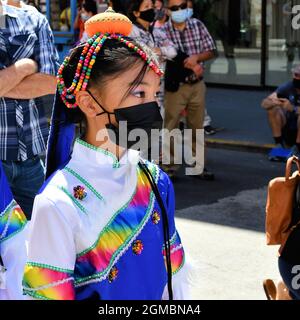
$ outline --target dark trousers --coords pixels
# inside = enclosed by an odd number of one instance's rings
[[[25,161],[2,161],[4,171],[6,175],[12,192],[15,199],[22,209],[28,220],[30,220],[32,212],[33,204],[34,199],[42,185],[44,181],[44,168],[41,159],[37,156],[32,159],[28,159]]]

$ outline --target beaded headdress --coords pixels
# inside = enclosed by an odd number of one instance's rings
[[[158,76],[162,75],[162,71],[159,69],[155,54],[153,57],[152,51],[145,47],[131,43],[127,37],[130,33],[132,28],[132,22],[124,15],[116,13],[110,8],[104,13],[96,15],[88,20],[85,24],[85,30],[90,38],[87,42],[82,45],[83,47],[73,80],[69,88],[66,87],[64,79],[64,70],[70,60],[69,56],[65,59],[59,70],[57,79],[58,83],[54,106],[52,113],[49,138],[47,147],[46,168],[46,178],[48,179],[57,169],[62,168],[70,160],[71,156],[76,127],[74,123],[68,119],[68,112],[67,108],[76,108],[76,94],[82,90],[86,90],[91,76],[91,71],[104,42],[108,39],[114,39],[123,43],[129,48],[137,53]]]
[[[68,65],[70,58],[66,57],[58,71],[57,82],[58,91],[63,102],[68,108],[75,108],[78,106],[75,99],[77,92],[86,90],[90,79],[92,68],[103,45],[107,39],[114,39],[124,44],[129,48],[137,53],[159,77],[164,73],[159,67],[156,59],[144,50],[142,46],[138,46],[123,37],[130,34],[132,27],[131,21],[124,15],[115,12],[110,8],[103,13],[98,14],[89,19],[85,24],[85,30],[90,38],[83,47],[71,86],[67,89],[63,76],[63,72],[66,66]]]

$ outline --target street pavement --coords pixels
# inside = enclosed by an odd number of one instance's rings
[[[187,253],[193,261],[194,267],[191,274],[193,299],[265,299],[262,283],[263,279],[268,278],[279,279],[277,264],[277,247],[267,247],[264,232],[265,208],[267,193],[267,187],[269,180],[284,173],[284,164],[269,162],[265,154],[218,149],[208,149],[207,156],[207,167],[216,174],[216,180],[212,182],[202,181],[196,178],[184,176],[184,170],[181,170],[179,178],[175,180],[174,184],[176,196],[176,219],[178,228]]]

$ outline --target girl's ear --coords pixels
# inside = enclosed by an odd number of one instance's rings
[[[96,116],[99,112],[99,107],[87,91],[79,91],[76,95],[76,101],[79,107],[86,116],[88,118],[92,118]]]

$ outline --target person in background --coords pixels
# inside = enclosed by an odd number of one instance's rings
[[[171,82],[169,83],[170,78],[165,75],[166,81],[165,104],[165,128],[170,131],[178,127],[181,113],[186,107],[187,111],[187,122],[188,128],[191,128],[193,133],[192,138],[192,146],[193,156],[196,156],[196,130],[203,128],[205,109],[205,101],[206,87],[203,78],[203,65],[205,61],[214,58],[216,49],[214,41],[203,23],[199,20],[190,17],[186,0],[168,0],[168,6],[170,19],[162,28],[168,39],[174,43],[178,52],[178,62],[175,69],[179,69],[172,71],[175,75],[185,70],[190,72],[189,76],[174,82],[174,85],[170,86]],[[174,148],[171,144],[171,163],[163,168],[173,177],[180,166],[174,163]],[[214,180],[214,175],[205,168],[203,172],[196,176],[201,179],[208,180]],[[203,159],[199,159],[195,162],[201,163]]]
[[[49,94],[51,95],[45,95],[34,99],[36,105],[41,115],[44,114],[48,122],[50,120],[52,112],[53,102],[54,98],[54,94]],[[38,11],[38,7],[37,4],[32,1],[26,1],[26,3],[23,1],[8,0],[6,1],[2,1],[2,2],[15,7],[23,9],[29,10],[33,13],[31,14],[35,14],[39,15],[41,13]],[[42,154],[41,152],[41,156],[43,156]]]
[[[60,21],[59,25],[60,27],[60,31],[66,32],[70,31],[71,27],[71,9],[72,8],[68,7],[61,12],[60,17]]]
[[[115,12],[120,13],[126,15],[128,10],[129,4],[131,0],[109,0],[108,3],[108,7],[112,7]]]
[[[132,0],[129,7],[128,12],[128,16],[133,23],[133,28],[130,37],[148,46],[159,56],[160,60],[171,59],[175,57],[177,53],[174,45],[166,36],[160,29],[153,29],[153,24],[155,17],[155,13],[154,6],[152,0]]]
[[[299,157],[300,155],[300,129],[299,131],[300,123],[299,117],[300,111],[300,64],[292,70],[292,80],[285,83],[278,87],[275,91],[262,101],[262,107],[267,111],[269,123],[272,131],[274,141],[276,145],[276,148],[283,148],[292,147],[292,153]]]
[[[290,225],[289,228],[292,227],[285,243],[279,248],[278,266],[282,281],[280,280],[276,286],[272,279],[268,279],[264,280],[263,285],[268,300],[300,300],[299,274],[300,268],[300,256],[299,252],[300,248],[300,185],[298,182],[294,195],[294,201]]]
[[[153,24],[155,17],[155,12],[152,0],[132,0],[128,11],[128,15],[130,19],[134,24],[130,37],[131,37],[139,42],[148,46],[158,55],[160,64],[163,70],[164,69],[166,60],[174,58],[176,56],[177,52],[173,43],[169,40],[161,29],[162,28],[153,28]],[[164,106],[163,102],[164,98],[164,92],[163,79],[162,79],[160,92],[158,97],[162,115],[164,115]]]
[[[155,52],[159,59],[160,66],[164,71],[166,61],[175,57],[177,53],[175,46],[166,36],[162,29],[154,27],[155,12],[152,0],[132,0],[128,10],[128,15],[130,19],[134,24],[130,37],[131,37],[140,43],[148,46]],[[157,97],[162,117],[164,118],[164,77],[162,77],[161,82],[160,89],[157,95]],[[154,159],[150,159],[157,163],[161,162],[162,148],[162,136],[159,145],[159,155]]]
[[[82,4],[81,13],[81,19],[83,23],[84,23],[93,16],[97,14],[97,5],[95,0],[84,0]],[[88,37],[87,33],[84,31],[81,38],[80,37],[80,42],[82,43],[87,41]]]
[[[34,198],[44,181],[44,169],[40,156],[45,150],[49,131],[47,122],[42,109],[38,109],[34,99],[49,94],[54,94],[56,90],[56,75],[58,64],[58,56],[55,48],[53,35],[46,17],[33,8],[17,8],[3,3],[3,15],[5,22],[0,31],[0,151],[0,159],[14,197],[24,211],[28,220],[30,219]],[[20,6],[20,1],[13,1],[14,5]],[[31,14],[34,9],[36,14]]]
[[[204,133],[207,135],[213,135],[216,133],[216,129],[211,125],[212,121],[212,120],[209,114],[208,113],[206,107],[205,109],[204,121],[203,125]],[[193,0],[189,0],[187,1],[188,7],[188,18],[190,18],[194,17],[194,2]]]
[[[154,28],[159,28],[163,26],[168,19],[167,10],[164,5],[164,1],[162,0],[155,0],[154,4],[155,10],[155,19]]]
[[[284,283],[286,287],[287,295],[286,299],[290,298],[294,300],[300,300],[299,274],[300,268],[300,255],[299,251],[300,247],[300,185],[299,182],[295,194],[295,205],[293,211],[291,225],[295,226],[289,236],[283,248],[279,249],[280,253],[278,260],[278,265],[280,274]]]
[[[76,42],[80,40],[82,38],[84,30],[84,23],[81,18],[81,12],[82,4],[82,0],[79,0],[77,4],[77,14],[74,23],[74,28],[76,32]]]

